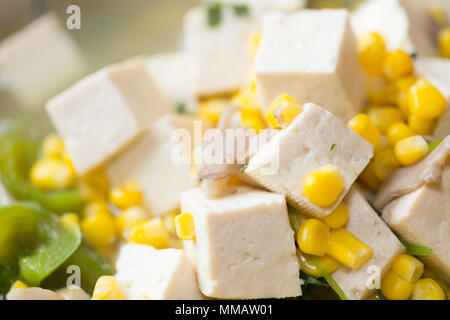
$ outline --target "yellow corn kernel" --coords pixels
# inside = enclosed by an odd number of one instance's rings
[[[431,119],[426,119],[418,117],[414,115],[410,115],[408,118],[408,125],[414,133],[422,135],[426,135],[430,133],[433,122],[433,120]]]
[[[372,123],[376,126],[381,133],[386,133],[390,125],[396,122],[403,121],[403,116],[401,112],[397,108],[393,107],[371,107],[367,112],[367,114]]]
[[[414,288],[414,284],[413,284],[402,279],[395,273],[391,271],[381,280],[381,289],[382,293],[387,299],[392,300],[407,300],[411,294]]]
[[[402,122],[396,122],[389,126],[388,130],[387,131],[387,137],[388,141],[391,146],[395,146],[397,142],[398,142],[405,139],[415,135],[413,131],[409,126]]]
[[[401,254],[395,259],[392,265],[391,270],[404,280],[408,282],[414,283],[418,281],[422,275],[424,271],[424,267],[423,263],[416,258],[410,255],[406,254]]]
[[[283,124],[285,125],[290,123],[301,111],[301,105],[299,101],[293,97],[287,94],[281,94],[277,96],[265,113],[265,118],[268,124],[272,127],[276,129],[281,129]],[[279,123],[279,117],[281,116],[284,118],[283,123]],[[284,114],[282,113],[284,109]]]
[[[261,33],[259,32],[255,32],[250,35],[250,57],[253,62],[256,56],[261,39]]]
[[[110,209],[109,211],[108,204],[104,201],[98,201],[90,203],[84,208],[83,213],[83,217],[88,217],[86,216],[94,215],[98,213],[110,214]]]
[[[131,181],[127,183],[124,187],[119,188],[115,188],[110,191],[109,198],[110,202],[120,209],[126,209],[131,207],[140,205],[142,202],[142,193],[136,183]]]
[[[69,226],[75,224],[75,225],[79,225],[80,223],[78,215],[74,213],[66,213],[62,215],[60,219],[61,219],[61,223],[65,226]]]
[[[42,154],[44,158],[50,158],[52,157],[61,159],[63,156],[65,152],[65,148],[63,140],[57,135],[50,135],[44,139],[42,146]]]
[[[252,92],[238,94],[233,100],[235,103],[241,106],[241,126],[253,129],[258,133],[260,130],[268,128],[265,122],[260,108],[256,97],[256,93]]]
[[[319,269],[311,262],[308,255],[300,253],[297,249],[297,255],[299,263],[301,267],[301,270],[310,275],[314,277],[319,278],[323,276]],[[325,269],[330,274],[339,268],[341,265],[337,260],[327,255],[322,256],[324,257],[316,257],[317,260]]]
[[[182,213],[175,217],[175,226],[177,235],[180,239],[185,240],[194,240],[195,238],[195,234],[194,221],[192,215],[189,213]]]
[[[223,111],[230,106],[230,100],[226,99],[216,98],[211,99],[207,99],[202,101],[197,111],[197,116],[203,119],[205,119],[211,122],[216,126]]]
[[[375,192],[377,191],[381,184],[381,181],[380,181],[375,173],[375,168],[374,161],[372,160],[361,173],[359,177],[359,179],[364,185],[370,189]]]
[[[405,117],[409,116],[410,112],[409,111],[409,106],[408,97],[409,89],[417,82],[417,78],[413,76],[407,76],[396,80],[394,83],[396,94],[396,101],[395,101],[401,111]]]
[[[422,278],[431,278],[435,280],[441,287],[444,291],[447,297],[450,298],[450,286],[443,282],[434,272],[429,269],[425,268]]]
[[[157,249],[163,249],[168,247],[168,243],[170,236],[168,232],[165,228],[163,222],[161,218],[156,218],[154,219],[148,220],[137,224],[131,229],[130,236],[128,240],[129,242],[134,243],[148,245],[152,246]]]
[[[450,58],[450,27],[445,27],[447,28],[442,29],[439,34],[439,43],[440,55],[445,58]]]
[[[309,201],[317,206],[326,207],[331,205],[336,202],[343,190],[345,185],[345,181],[337,166],[330,164],[328,164],[309,174],[303,181],[304,194]]]
[[[414,164],[419,161],[427,155],[429,151],[429,147],[427,143],[422,136],[418,135],[404,139],[398,142],[395,147],[395,155],[397,159],[402,165],[407,166]]]
[[[96,248],[102,248],[110,245],[114,243],[116,239],[117,234],[117,230],[115,221],[114,217],[110,213],[106,213],[102,211],[85,216],[82,220],[81,223],[81,229],[85,237],[90,244]]]
[[[384,62],[383,69],[383,73],[386,78],[390,80],[395,80],[408,75],[412,74],[414,68],[413,66],[413,62],[412,58],[409,54],[402,50],[395,50],[387,53],[386,58]]]
[[[122,293],[118,284],[114,277],[110,276],[101,276],[97,281],[92,296],[92,300],[123,300]]]
[[[243,109],[248,109],[246,110],[257,112],[255,111],[260,111],[258,100],[256,93],[250,90],[242,90],[244,91],[240,91],[232,97],[231,101],[232,103],[237,105]]]
[[[353,269],[358,269],[365,264],[372,258],[373,252],[372,248],[371,248],[362,242],[345,229],[341,228],[342,229],[332,230],[330,231],[327,254],[333,257],[343,264]]]
[[[446,14],[440,5],[430,5],[428,9],[428,11],[432,19],[438,24],[442,26],[447,24],[447,18]]]
[[[374,76],[376,77],[371,77],[368,79],[367,86],[367,92],[368,100],[371,105],[380,105],[387,104],[389,99],[388,94],[389,96],[388,91],[389,91],[388,86],[383,78],[379,76]]]
[[[431,119],[442,116],[446,109],[447,105],[447,101],[437,88],[424,79],[419,79],[416,84],[411,87],[408,94],[408,99],[409,109],[411,114],[424,119]]]
[[[446,296],[444,291],[438,283],[434,280],[430,278],[426,278],[417,281],[414,286],[414,288],[411,297],[412,300],[445,300]]]
[[[373,169],[375,174],[379,181],[385,181],[390,174],[395,170],[402,166],[397,160],[393,150],[389,148],[387,148],[376,152],[373,161],[374,165]]]
[[[36,186],[42,189],[47,190],[61,190],[66,189],[70,187],[74,184],[76,177],[73,171],[70,167],[61,160],[53,158],[47,158],[42,160],[38,160],[32,167],[30,173],[30,178],[32,183]]]
[[[103,169],[99,168],[91,171],[79,179],[77,185],[77,189],[84,200],[89,203],[96,201],[104,201],[108,200],[109,186],[109,182],[105,174]]]
[[[359,114],[350,120],[348,124],[351,129],[352,129],[365,139],[367,141],[371,143],[375,146],[375,150],[379,148],[381,143],[381,133],[375,125],[369,118],[366,114]]]
[[[30,287],[23,282],[19,280],[17,280],[17,282],[16,280],[12,286],[11,285],[10,291],[20,288],[24,288],[25,289]]]
[[[305,253],[314,255],[319,256],[324,256],[327,251],[328,247],[328,237],[330,229],[326,224],[321,221],[317,219],[308,219],[301,224],[298,231],[297,236],[297,242],[301,251]]]
[[[118,231],[124,238],[128,237],[131,230],[135,225],[148,219],[150,215],[143,208],[139,206],[135,206],[127,209],[122,212],[120,216],[116,217],[116,223]]]
[[[362,66],[367,73],[372,76],[381,74],[384,60],[386,55],[386,46],[384,40],[378,33],[374,32],[369,32],[363,36],[358,39],[359,59]]]
[[[329,227],[334,229],[338,229],[342,227],[347,223],[349,216],[349,210],[345,203],[341,202],[337,207],[335,210],[334,210],[327,216],[322,219]]]

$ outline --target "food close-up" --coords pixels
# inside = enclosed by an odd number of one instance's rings
[[[0,300],[240,300],[275,299],[298,300],[448,300],[450,296],[450,0],[136,0],[132,1],[0,0]]]

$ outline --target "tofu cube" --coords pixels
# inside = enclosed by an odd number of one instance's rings
[[[415,70],[416,76],[425,78],[433,84],[442,94],[447,100],[447,108],[445,114],[440,119],[434,132],[435,139],[443,139],[449,135],[450,135],[450,59],[438,58],[426,58],[418,57],[415,61]]]
[[[47,104],[47,111],[55,127],[64,140],[66,148],[72,160],[78,174],[83,174],[102,164],[146,131],[148,126],[154,119],[170,110],[170,106],[159,91],[147,71],[144,59],[134,59],[123,63],[107,67],[89,76],[50,100]]]
[[[196,267],[202,293],[208,297],[232,299],[247,299],[295,297],[301,295],[301,289],[299,275],[299,266],[296,256],[294,233],[289,224],[288,214],[284,196],[239,185],[234,193],[223,197],[210,199],[204,194],[200,188],[189,190],[182,193],[181,200],[182,212],[188,212],[193,214],[196,239],[191,241],[184,241],[185,249],[189,257],[193,260]]]
[[[21,31],[9,37],[0,44],[0,69],[5,77],[7,87],[23,106],[34,109],[40,107],[44,101],[82,76],[86,69],[85,61],[77,45],[59,21],[55,14],[49,13],[38,19]]]
[[[124,297],[124,299],[133,300],[141,299],[144,295],[154,300],[199,300],[203,299],[199,289],[195,269],[183,250],[171,249],[157,250],[150,246],[135,244],[124,244],[120,250],[119,256],[116,265],[117,272],[115,276]]]
[[[374,266],[379,267],[381,279],[385,276],[390,269],[394,259],[406,250],[386,224],[371,207],[364,197],[359,186],[353,186],[343,200],[349,209],[349,219],[345,227],[348,231],[361,241],[373,249],[373,255],[371,259],[357,271],[345,266],[342,266],[332,274],[333,279],[337,282],[349,299],[354,300],[361,300],[367,298],[376,289],[369,289],[368,284],[371,273],[369,267]]]
[[[248,82],[251,65],[249,37],[252,32],[258,30],[259,20],[258,13],[251,9],[248,16],[242,17],[236,15],[231,7],[222,8],[222,18],[217,26],[209,26],[206,6],[192,8],[185,16],[184,25],[184,42],[190,68],[191,80],[191,90],[197,96],[210,96],[215,94],[226,93],[239,89]]]
[[[311,102],[319,104],[345,121],[360,111],[364,100],[365,93],[364,74],[359,63],[356,41],[349,23],[349,15],[346,9],[332,10],[304,10],[288,15],[284,15],[265,21],[261,41],[255,61],[254,70],[257,81],[257,88],[259,101],[264,112],[279,94],[286,93],[296,98],[303,103]]]
[[[202,139],[202,132],[209,128],[209,124],[199,120],[194,117],[171,114],[158,119],[149,127],[148,132],[139,138],[119,155],[107,163],[105,167],[107,176],[112,187],[122,186],[129,178],[137,181],[144,194],[144,204],[152,215],[160,216],[179,208],[180,204],[180,192],[196,187],[197,183],[191,172],[190,158],[188,154],[196,143],[195,139]],[[184,129],[189,136],[187,141],[183,141],[181,145],[183,153],[182,157],[186,156],[186,159],[177,159],[183,161],[175,162],[172,156],[176,152],[177,142],[173,141],[172,134],[178,129]],[[202,127],[195,131],[195,123]]]
[[[314,104],[309,103],[304,105],[304,111],[294,119],[290,126],[282,130],[276,135],[251,158],[248,165],[243,174],[244,178],[269,190],[286,195],[288,202],[295,207],[313,216],[320,218],[327,216],[337,207],[359,175],[369,162],[373,155],[373,145],[366,141],[333,114]],[[345,181],[345,187],[339,198],[331,207],[320,207],[310,202],[304,194],[303,183],[306,176],[327,164],[332,164],[338,167]]]
[[[426,246],[432,248],[433,252],[430,256],[420,257],[427,266],[448,282],[450,278],[450,252],[449,248],[450,240],[450,166],[448,161],[447,161],[442,173],[441,181],[439,183],[425,184],[418,189],[391,202],[383,209],[383,218],[394,231],[407,241],[413,244]]]

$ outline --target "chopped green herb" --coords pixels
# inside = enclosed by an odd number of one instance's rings
[[[397,237],[407,250],[408,255],[419,256],[427,256],[432,254],[433,253],[433,249],[425,246],[414,245],[409,243],[402,238],[396,234]]]
[[[348,300],[348,298],[340,287],[331,276],[319,262],[315,257],[311,256],[310,255],[310,260],[319,270],[332,289],[333,289],[340,298],[342,300]]]
[[[336,146],[336,144],[332,144],[330,150],[330,151],[334,151],[333,150]]]
[[[302,271],[300,271],[300,276],[304,281],[303,285],[306,289],[306,286],[311,285],[313,285],[325,287],[330,287],[330,286],[327,282],[322,279],[319,279],[312,276]]]
[[[185,114],[186,112],[186,104],[181,102],[176,105],[176,112],[179,114]]]
[[[239,172],[241,173],[245,172],[246,168],[247,170],[248,165],[244,165],[240,170]]]
[[[249,7],[247,5],[243,5],[237,4],[238,5],[233,5],[233,9],[236,16],[241,17],[247,17],[249,14]]]
[[[434,141],[428,143],[429,149],[431,151],[435,149],[442,141],[441,139],[438,139]]]
[[[218,2],[214,2],[207,5],[207,11],[208,25],[212,28],[219,26],[221,22],[222,18],[222,3]]]

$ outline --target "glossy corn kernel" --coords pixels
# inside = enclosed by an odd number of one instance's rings
[[[358,39],[359,60],[362,66],[367,73],[372,76],[381,74],[384,60],[386,55],[386,46],[384,40],[378,33],[374,32],[369,32],[363,36]]]
[[[408,282],[414,283],[419,280],[422,275],[424,271],[424,267],[423,263],[416,258],[410,255],[404,254],[400,254],[394,261],[391,270],[404,280]]]
[[[139,223],[132,228],[129,236],[128,242],[133,243],[142,244],[152,246],[157,249],[163,249],[168,247],[168,243],[170,236],[168,232],[165,228],[163,222],[161,218],[156,218]]]
[[[243,90],[234,95],[231,100],[232,103],[235,104],[243,109],[245,109],[252,113],[255,113],[260,110],[258,101],[256,93],[250,90]]]
[[[255,32],[250,35],[250,57],[253,62],[256,56],[261,39],[261,33],[259,32]]]
[[[148,219],[149,215],[146,210],[139,206],[135,206],[127,209],[122,212],[116,219],[116,223],[118,231],[124,238],[128,237],[131,230],[135,225]]]
[[[382,293],[387,299],[392,300],[407,300],[411,294],[414,288],[414,284],[406,281],[401,278],[395,273],[391,271],[381,280],[381,289]]]
[[[391,146],[395,146],[397,142],[398,142],[405,139],[415,135],[414,131],[407,125],[405,123],[401,122],[397,122],[390,125],[387,131],[387,137],[388,141]]]
[[[230,100],[217,98],[213,98],[202,101],[197,111],[197,117],[210,121],[212,124],[217,125],[218,122],[223,111],[230,106]]]
[[[381,133],[375,125],[369,118],[366,114],[359,114],[350,120],[348,124],[350,128],[356,132],[366,140],[374,145],[375,149],[379,148],[381,143]]]
[[[367,84],[367,94],[368,100],[370,105],[381,105],[388,104],[389,98],[389,92],[391,88],[389,88],[386,82],[383,77],[377,76],[369,77]]]
[[[324,256],[327,251],[328,247],[328,237],[330,228],[326,224],[321,221],[317,219],[308,219],[301,224],[297,234],[297,242],[301,251],[305,253],[314,255],[319,256]]]
[[[386,133],[390,125],[397,122],[403,121],[403,116],[400,110],[394,107],[373,107],[368,110],[367,114],[372,123],[378,128],[381,133]]]
[[[65,152],[65,148],[64,143],[61,138],[57,135],[50,135],[44,139],[42,146],[42,154],[44,158],[52,158],[50,157],[58,158],[62,158]]]
[[[422,136],[416,135],[400,141],[396,144],[395,149],[395,155],[397,159],[402,165],[407,166],[414,164],[419,161],[427,155],[429,151],[429,148],[427,143]]]
[[[110,209],[109,211],[108,204],[104,201],[95,201],[97,202],[88,203],[90,204],[86,205],[83,211],[83,217],[85,217],[99,213],[110,214]]]
[[[319,269],[310,261],[309,256],[298,251],[297,252],[298,260],[302,271],[314,277],[319,278],[323,276]],[[337,270],[341,265],[337,260],[327,255],[322,256],[324,257],[316,257],[317,260],[324,269],[330,274]]]
[[[312,203],[318,206],[325,207],[329,206],[335,203],[343,191],[345,185],[345,181],[337,166],[330,164],[328,164],[309,174],[304,180],[303,185],[305,197]]]
[[[101,276],[97,281],[92,296],[92,300],[123,300],[122,293],[118,284],[114,277],[110,276]]]
[[[396,157],[393,150],[389,148],[386,148],[375,153],[375,156],[373,160],[374,168],[374,172],[379,181],[385,181],[390,174],[401,166]]]
[[[176,216],[175,219],[175,223],[176,233],[179,238],[183,240],[194,240],[195,238],[195,234],[194,221],[192,215],[189,213],[180,213],[182,214]]]
[[[404,116],[407,117],[410,115],[409,107],[408,94],[411,87],[417,82],[416,78],[412,76],[407,76],[409,77],[404,77],[399,79],[395,81],[396,95],[396,103]]]
[[[415,283],[413,291],[411,297],[412,300],[446,300],[446,295],[444,291],[437,281],[433,279],[429,278],[426,278],[419,280]]]
[[[366,167],[361,173],[359,177],[359,180],[367,187],[371,190],[375,192],[377,191],[381,184],[381,181],[380,181],[375,173],[375,168],[374,161],[373,158]]]
[[[301,105],[299,101],[293,97],[287,94],[281,94],[277,96],[265,113],[265,118],[268,124],[272,127],[276,129],[280,129],[284,126],[288,126],[292,121],[302,110]]]
[[[426,135],[430,133],[432,127],[433,121],[432,119],[426,119],[418,117],[414,115],[410,115],[408,118],[408,125],[414,133],[422,135]]]
[[[440,55],[445,58],[450,58],[450,27],[445,27],[447,28],[442,29],[439,34],[439,43]]]
[[[411,87],[408,94],[408,101],[410,112],[411,114],[424,119],[431,119],[442,116],[446,110],[447,102],[444,97],[437,88],[424,79],[419,79],[416,84]]]
[[[140,205],[142,202],[142,193],[137,184],[137,183],[130,181],[124,186],[120,188],[115,188],[110,191],[109,198],[110,202],[120,209],[126,209],[131,207]]]
[[[30,287],[23,282],[19,280],[18,280],[14,282],[10,289],[10,291],[20,288],[24,288],[25,289]]]
[[[78,215],[74,213],[66,213],[61,216],[61,222],[64,226],[79,225],[80,223]]]
[[[245,93],[241,93],[234,97],[232,101],[241,107],[241,126],[255,130],[258,134],[259,130],[266,129],[267,127],[257,100],[256,93],[252,92]]]
[[[372,258],[373,252],[372,248],[371,248],[362,242],[345,229],[341,228],[342,229],[332,230],[330,231],[327,254],[336,259],[343,264],[351,268],[356,270],[365,264]]]
[[[386,78],[390,80],[395,80],[408,75],[412,74],[414,68],[413,66],[413,62],[412,58],[409,54],[402,50],[395,50],[387,53],[386,58],[384,61],[383,69],[383,73]]]
[[[47,159],[38,160],[32,167],[30,173],[30,178],[32,183],[36,186],[42,189],[47,190],[61,190],[66,189],[72,186],[75,182],[76,176],[73,170],[63,161],[58,159],[52,158],[45,158]]]
[[[109,186],[109,181],[106,176],[103,169],[99,168],[91,171],[87,174],[81,177],[78,181],[77,185],[77,189],[84,200],[88,203],[98,201],[104,201],[108,200]]]
[[[334,229],[338,229],[342,227],[347,223],[349,216],[349,210],[345,203],[341,202],[337,207],[335,210],[334,210],[327,216],[322,219],[329,227]]]
[[[86,239],[90,244],[96,248],[102,248],[110,245],[114,243],[116,239],[117,233],[115,218],[109,213],[98,211],[98,212],[86,216],[82,219],[81,224],[81,229]]]

